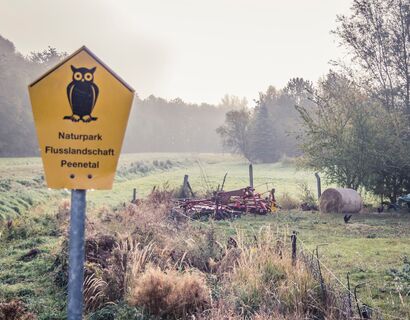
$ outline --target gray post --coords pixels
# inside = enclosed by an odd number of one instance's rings
[[[250,186],[252,189],[254,185],[253,180],[253,166],[251,162],[249,165],[249,180]]]
[[[133,188],[133,198],[132,203],[136,203],[137,197],[137,192],[136,188]]]
[[[292,254],[292,266],[296,266],[297,254],[297,243],[296,245],[297,238],[296,231],[293,231],[292,235],[291,236]]]
[[[189,177],[188,175],[184,175],[184,177],[182,189],[182,198],[187,198],[189,197],[188,190],[188,181]]]
[[[86,190],[72,190],[71,195],[70,233],[69,244],[69,271],[68,294],[68,320],[82,320],[83,300],[84,261],[85,252],[84,245],[86,200]]]
[[[321,193],[321,180],[319,175],[316,171],[315,176],[317,180],[317,185],[318,199],[320,199]]]

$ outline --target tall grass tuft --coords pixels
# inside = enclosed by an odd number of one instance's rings
[[[286,192],[280,195],[277,200],[282,209],[289,210],[295,209],[299,207],[299,202],[288,193]]]
[[[103,306],[106,299],[106,291],[109,285],[105,281],[98,277],[97,277],[95,273],[90,274],[85,276],[83,285],[84,305],[86,311],[92,311],[97,309]]]
[[[242,240],[238,242],[242,253],[231,273],[227,273],[224,283],[225,292],[234,306],[236,312],[245,318],[256,317],[257,314],[261,320],[263,314],[274,314],[292,318],[311,318],[323,313],[323,306],[319,296],[318,284],[302,263],[292,267],[291,258],[287,252],[277,253],[277,242],[282,240],[277,238],[270,228],[262,228],[253,244],[246,245]]]
[[[202,274],[194,271],[181,273],[175,270],[171,270],[163,271],[157,267],[151,266],[134,282],[133,290],[130,293],[128,301],[131,305],[144,308],[151,314],[162,318],[185,319],[191,318],[190,315],[202,312],[210,303],[210,291]]]

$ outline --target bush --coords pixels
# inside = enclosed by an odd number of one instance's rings
[[[312,190],[311,190],[306,182],[305,182],[298,184],[298,185],[300,192],[300,198],[302,202],[303,203],[309,207],[312,208],[317,208],[317,202],[315,197],[313,194]]]

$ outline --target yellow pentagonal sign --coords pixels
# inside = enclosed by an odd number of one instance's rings
[[[29,91],[37,134],[48,187],[58,189],[62,188],[73,189],[111,189],[134,95],[134,90],[112,71],[87,48],[82,47],[33,83],[29,85]]]

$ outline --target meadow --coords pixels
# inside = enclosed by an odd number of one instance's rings
[[[260,230],[268,228],[277,234],[281,234],[288,245],[291,231],[296,231],[299,241],[298,248],[310,253],[318,246],[320,260],[329,270],[323,270],[324,274],[335,282],[340,281],[345,285],[348,272],[352,287],[361,284],[358,290],[359,298],[368,305],[384,313],[383,319],[407,319],[410,315],[410,214],[406,212],[389,212],[378,214],[370,207],[363,213],[354,215],[350,223],[345,224],[341,214],[323,214],[313,211],[303,212],[297,209],[288,210],[283,209],[274,214],[264,216],[246,215],[234,221],[191,222],[193,226],[214,230],[221,240],[241,233],[249,239],[258,237]],[[61,218],[56,217],[70,198],[67,190],[49,190],[45,187],[40,158],[2,158],[0,162],[0,222],[1,226],[0,263],[0,303],[18,298],[40,319],[63,319],[65,310],[65,292],[50,279],[60,272],[54,265],[63,244],[64,233],[60,229]],[[195,193],[201,195],[217,188],[227,172],[225,190],[248,186],[248,164],[237,156],[213,154],[126,154],[121,157],[113,190],[88,192],[88,215],[97,221],[101,216],[101,209],[112,211],[131,200],[133,188],[137,189],[138,197],[143,198],[150,194],[154,187],[177,189],[181,186],[184,174],[189,174],[189,181]],[[273,164],[254,164],[254,184],[258,192],[264,193],[275,187],[279,200],[286,195],[299,202],[303,195],[303,184],[316,195],[316,180],[313,173],[296,168],[294,161],[290,159]],[[22,256],[32,249],[38,249],[41,253],[35,258],[26,261]],[[324,180],[322,190],[326,187]]]

